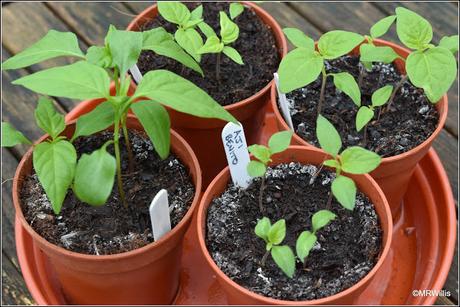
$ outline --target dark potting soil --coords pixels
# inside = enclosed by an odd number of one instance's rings
[[[382,113],[378,120],[379,107],[375,109],[375,115],[367,127],[367,135],[364,139],[364,127],[360,132],[356,131],[355,119],[358,109],[351,99],[335,87],[332,77],[328,77],[326,82],[325,99],[321,112],[335,127],[340,133],[344,148],[351,146],[361,146],[377,153],[383,157],[394,156],[409,151],[422,143],[434,132],[438,123],[439,115],[434,105],[429,102],[422,89],[415,88],[408,80],[397,93],[389,111]],[[316,135],[317,104],[319,100],[321,84],[321,76],[316,81],[303,88],[294,91],[287,96],[295,131],[301,138],[319,147]],[[393,64],[374,63],[372,71],[366,73],[361,87],[362,105],[370,105],[372,93],[376,90],[386,85],[391,85],[395,86],[403,78]],[[335,73],[340,72],[350,72],[358,81],[359,71],[359,58],[355,56],[345,56],[326,63],[326,71]],[[382,109],[386,109],[386,104]]]
[[[172,227],[176,226],[184,216],[190,207],[195,193],[193,184],[185,166],[172,153],[166,160],[161,160],[155,151],[151,142],[144,134],[137,132],[130,132],[130,138],[135,159],[133,173],[128,173],[128,157],[123,136],[120,140],[123,182],[128,208],[124,207],[119,197],[116,183],[106,205],[95,207],[91,206],[78,200],[70,188],[64,202],[60,215],[56,216],[51,209],[51,205],[35,173],[25,179],[21,192],[21,204],[25,218],[35,231],[51,243],[78,253],[103,255],[120,253],[136,249],[154,241],[153,237],[148,209],[153,197],[163,188],[167,190],[170,206],[170,214]],[[91,136],[78,138],[74,143],[79,157],[82,153],[89,153],[99,148],[107,141],[113,138],[113,132],[104,132]],[[109,145],[108,150],[113,156],[113,145]]]
[[[152,51],[142,51],[137,64],[142,74],[154,69],[166,69],[180,75],[189,80],[205,91],[218,102],[222,105],[229,105],[245,99],[255,94],[269,83],[273,78],[273,73],[277,71],[280,59],[274,36],[268,26],[267,27],[251,8],[245,8],[244,12],[234,20],[240,30],[239,39],[230,45],[239,52],[243,59],[244,65],[236,64],[225,55],[221,54],[220,79],[216,78],[216,68],[217,54],[203,54],[200,64],[205,76],[204,78],[194,71],[171,59],[156,54]],[[229,2],[218,3],[206,2],[199,4],[203,4],[203,18],[218,34],[220,30],[219,17],[219,11],[225,11],[229,17]],[[142,32],[157,27],[163,27],[170,33],[175,33],[177,26],[168,22],[160,16],[142,25]],[[191,9],[197,7],[198,3],[184,3]],[[204,42],[206,36],[202,35]]]
[[[373,205],[365,195],[359,192],[357,196],[356,206],[353,211],[346,210],[333,200],[330,209],[338,216],[335,220],[317,232],[318,241],[309,255],[304,269],[297,259],[296,264],[296,271],[292,279],[288,278],[277,266],[269,255],[265,267],[261,267],[260,262],[265,252],[265,242],[254,234],[254,230],[257,220],[263,216],[259,211],[258,198],[260,186],[260,179],[256,179],[245,191],[230,184],[221,196],[213,200],[208,211],[206,244],[215,262],[225,274],[237,283],[252,291],[272,298],[295,301],[317,299],[333,295],[354,285],[372,269],[377,261],[381,249],[382,232],[378,218]],[[291,163],[276,166],[268,169],[264,197],[265,214],[274,223],[283,217],[286,221],[286,238],[281,244],[287,244],[294,252],[296,239],[302,231],[311,230],[311,217],[317,211],[326,208],[332,179],[336,174],[328,170],[323,170],[313,179],[317,170],[316,166]]]

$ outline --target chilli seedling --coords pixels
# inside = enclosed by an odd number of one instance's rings
[[[381,157],[373,152],[357,146],[353,146],[345,149],[339,154],[342,147],[342,142],[339,134],[332,124],[324,117],[320,115],[317,119],[316,134],[321,148],[327,153],[331,155],[333,159],[328,159],[322,163],[326,166],[335,168],[336,172],[336,176],[331,185],[331,189],[332,193],[329,198],[327,206],[328,208],[332,200],[332,195],[334,195],[338,202],[345,208],[349,210],[353,210],[355,206],[357,189],[354,181],[350,178],[342,174],[342,171],[351,174],[365,174],[370,172],[376,168],[381,162]]]
[[[337,30],[328,32],[322,35],[318,42],[318,51],[315,50],[315,45],[314,41],[299,30],[294,28],[285,28],[283,30],[288,39],[296,48],[288,53],[282,60],[280,64],[278,73],[281,92],[287,93],[299,88],[306,86],[316,80],[321,73],[322,76],[320,96],[317,108],[317,114],[320,114],[324,100],[325,89],[326,81],[328,76],[333,76],[335,86],[349,96],[359,108],[361,102],[360,91],[358,86],[352,75],[345,72],[334,74],[327,74],[324,62],[327,60],[332,60],[349,53],[351,51],[363,41],[364,37],[358,34],[352,32]]]
[[[230,5],[229,10],[230,14],[230,18],[233,20],[235,20],[242,12],[243,14],[244,9],[244,5],[238,2],[232,2]]]
[[[258,160],[253,160],[248,163],[247,168],[248,174],[252,177],[261,177],[261,183],[259,193],[259,209],[261,213],[264,212],[263,201],[263,192],[265,188],[265,176],[268,165],[272,160],[271,158],[273,154],[280,153],[287,149],[290,143],[293,132],[291,131],[284,131],[273,134],[268,141],[268,148],[267,146],[255,144],[248,147],[248,151]]]
[[[255,227],[255,234],[266,242],[266,251],[261,261],[261,266],[265,266],[266,260],[270,254],[277,265],[288,277],[292,278],[295,271],[295,256],[291,248],[287,245],[280,245],[284,239],[286,234],[286,227],[285,220],[283,219],[278,220],[275,224],[271,225],[270,218],[264,217],[258,221]]]

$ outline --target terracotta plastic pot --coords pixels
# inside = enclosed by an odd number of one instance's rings
[[[266,305],[276,304],[285,305],[304,305],[327,304],[352,304],[354,300],[359,297],[380,269],[386,258],[390,249],[393,227],[390,209],[383,193],[375,181],[368,175],[355,175],[351,176],[355,181],[360,191],[367,195],[375,206],[383,232],[382,248],[379,259],[373,269],[363,278],[357,283],[351,287],[341,292],[329,297],[308,301],[291,301],[279,300],[263,296],[250,291],[234,282],[222,272],[213,260],[205,244],[207,210],[213,199],[220,196],[225,190],[230,179],[230,175],[228,166],[213,180],[206,190],[200,203],[197,214],[197,230],[200,248],[206,260],[207,264],[215,274],[220,285],[225,293],[230,304],[253,305],[259,304]],[[309,163],[318,165],[322,163],[325,156],[324,152],[318,149],[301,146],[290,146],[286,151],[275,155],[273,159],[272,165],[294,161],[304,163]]]
[[[401,203],[408,186],[410,180],[417,164],[428,152],[431,147],[433,142],[442,130],[447,118],[448,106],[448,99],[445,94],[436,105],[436,108],[439,113],[439,121],[436,129],[429,138],[416,147],[404,153],[395,156],[383,158],[379,167],[370,174],[378,183],[384,192],[390,206],[394,218],[398,218],[397,217],[401,208]],[[290,129],[279,110],[277,103],[277,94],[275,85],[273,85],[271,91],[271,105],[274,111],[276,117],[278,129],[283,130],[288,130]],[[407,58],[410,52],[409,50],[390,42],[378,39],[374,39],[375,45],[391,46],[402,58]],[[296,134],[293,134],[292,143],[296,145],[313,146]],[[394,63],[403,74],[405,70],[404,62],[398,59]],[[357,48],[351,53],[359,55],[359,49]]]
[[[209,183],[217,174],[221,170],[227,165],[227,163],[221,139],[221,132],[226,123],[220,120],[199,118],[167,108],[170,115],[172,128],[176,130],[190,144],[198,158],[203,172],[203,187],[206,187]],[[258,143],[261,136],[266,106],[270,98],[270,88],[273,80],[262,89],[250,97],[236,103],[223,107],[229,112],[243,125],[248,145]],[[255,4],[248,2],[243,2],[244,5],[251,8],[261,19],[266,24],[272,29],[280,56],[283,57],[287,51],[287,43],[281,28],[275,20],[264,10]],[[158,15],[158,10],[155,4],[137,16],[129,25],[127,29],[133,31],[139,31],[141,25],[154,18]]]
[[[23,157],[17,169],[13,184],[13,199],[17,218],[26,231],[30,234],[34,245],[38,247],[48,258],[57,276],[67,302],[74,304],[123,304],[170,304],[174,299],[178,291],[183,238],[191,222],[194,211],[199,201],[202,181],[200,168],[197,159],[189,145],[175,132],[171,130],[171,150],[185,165],[189,169],[196,191],[191,207],[178,225],[158,241],[135,250],[118,254],[101,256],[82,254],[70,251],[52,244],[36,233],[25,219],[20,206],[20,192],[24,178],[32,172],[32,153],[30,149]],[[104,100],[92,100],[81,103],[76,117],[88,112]],[[129,115],[127,123],[129,128],[142,131],[142,127],[135,117]],[[71,136],[75,127],[74,120],[67,125],[64,135]],[[38,142],[44,141],[48,136],[44,136]]]

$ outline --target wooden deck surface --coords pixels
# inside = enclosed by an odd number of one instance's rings
[[[83,50],[92,44],[103,45],[103,38],[110,23],[124,29],[135,15],[153,3],[152,2],[98,3],[50,2],[52,3],[11,3],[2,5],[2,61],[22,50],[40,38],[50,29],[75,32],[78,36]],[[368,33],[370,26],[382,17],[392,14],[396,6],[402,5],[418,12],[432,23],[434,31],[434,41],[438,42],[442,36],[458,34],[458,7],[456,3],[383,3],[274,3],[266,2],[261,4],[279,23],[283,27],[298,27],[316,39],[321,33],[334,29],[352,30],[363,34]],[[12,178],[18,162],[26,148],[20,147],[12,149],[2,149],[2,283],[2,304],[35,304],[25,285],[18,263],[14,239],[14,211],[11,198]],[[11,81],[19,77],[41,69],[70,62],[65,59],[57,59],[25,69],[2,72],[2,121],[8,121],[21,130],[31,139],[36,139],[42,134],[35,124],[33,114],[37,99],[37,95],[21,87],[11,85]],[[441,133],[434,146],[442,160],[449,177],[456,201],[458,193],[457,175],[458,171],[458,81],[449,92],[449,115],[445,128]],[[438,299],[437,304],[458,304],[458,254],[456,253],[451,271],[444,288],[451,292],[451,297]],[[70,110],[79,102],[66,99],[55,99],[56,106],[64,113]],[[394,30],[389,33],[389,38],[395,40],[396,35]]]

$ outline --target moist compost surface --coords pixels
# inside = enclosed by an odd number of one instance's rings
[[[125,208],[120,200],[116,183],[106,204],[98,207],[91,206],[78,200],[70,188],[64,202],[60,215],[56,216],[51,209],[51,205],[35,173],[25,179],[21,192],[21,204],[25,218],[35,231],[51,243],[79,253],[100,255],[121,253],[139,248],[153,242],[153,238],[148,208],[153,198],[159,190],[166,189],[168,193],[172,228],[179,223],[190,207],[195,193],[193,184],[186,168],[178,159],[171,154],[167,159],[161,160],[155,151],[150,140],[144,134],[137,132],[130,132],[130,138],[135,160],[134,168],[132,173],[128,173],[127,153],[123,137],[120,141],[122,164],[123,184],[128,206]],[[98,149],[107,141],[113,138],[113,132],[103,132],[92,136],[78,138],[74,143],[77,150],[78,156]],[[108,151],[113,154],[113,145],[108,145]]]
[[[151,51],[142,51],[137,64],[143,74],[151,70],[164,69],[174,72],[189,80],[205,91],[218,102],[222,105],[229,105],[245,99],[255,94],[269,83],[273,78],[273,73],[277,70],[280,60],[274,37],[269,26],[266,26],[251,8],[245,8],[243,13],[233,21],[239,26],[240,31],[239,38],[229,46],[236,49],[242,57],[244,65],[237,64],[222,53],[219,78],[216,78],[216,72],[217,54],[204,54],[199,64],[205,74],[204,78],[199,74],[172,59],[158,55]],[[220,32],[219,11],[225,11],[229,16],[229,3],[203,3],[203,19],[219,34]],[[177,26],[168,22],[163,17],[160,16],[144,24],[140,30],[144,31],[163,26],[169,33],[175,33]],[[191,9],[195,8],[198,3],[185,3]],[[204,42],[206,36],[202,35]]]
[[[266,211],[263,216],[259,210],[258,199],[261,179],[256,179],[245,191],[230,184],[221,196],[213,200],[208,210],[206,244],[215,262],[226,275],[240,285],[252,291],[268,297],[292,301],[317,299],[333,295],[354,285],[374,267],[381,249],[382,232],[378,218],[373,205],[365,195],[358,191],[356,205],[353,211],[346,210],[333,200],[329,209],[338,216],[331,223],[317,232],[318,240],[307,259],[305,268],[296,259],[296,272],[291,280],[276,265],[270,255],[264,267],[259,264],[265,252],[265,242],[254,234],[254,230],[257,220],[266,215],[274,223],[283,217],[286,221],[286,237],[281,244],[287,244],[294,252],[296,239],[302,231],[312,230],[311,219],[312,215],[319,210],[326,209],[329,196],[330,186],[335,174],[328,170],[323,170],[314,178],[318,167],[311,165],[302,165],[298,163],[282,164],[268,170],[263,204]]]
[[[355,120],[358,108],[349,97],[334,86],[333,77],[328,77],[326,82],[325,99],[322,109],[321,114],[329,120],[340,133],[344,148],[351,146],[362,146],[384,157],[394,156],[408,151],[423,143],[435,130],[438,123],[439,115],[435,107],[424,94],[422,89],[418,89],[408,81],[404,82],[402,88],[396,93],[394,101],[388,111],[382,113],[379,120],[378,115],[380,107],[375,108],[374,117],[368,125],[366,138],[364,138],[364,129],[357,133]],[[317,104],[319,100],[321,84],[321,76],[316,81],[303,88],[290,92],[287,96],[295,131],[302,138],[315,146],[319,146],[316,135]],[[365,73],[361,88],[362,105],[370,105],[372,93],[376,90],[386,85],[391,85],[395,87],[402,77],[393,64],[374,63],[372,71]],[[345,56],[326,63],[326,71],[334,73],[341,72],[350,72],[358,81],[359,73],[359,58],[355,56]],[[384,105],[382,110],[386,109],[388,105]]]

